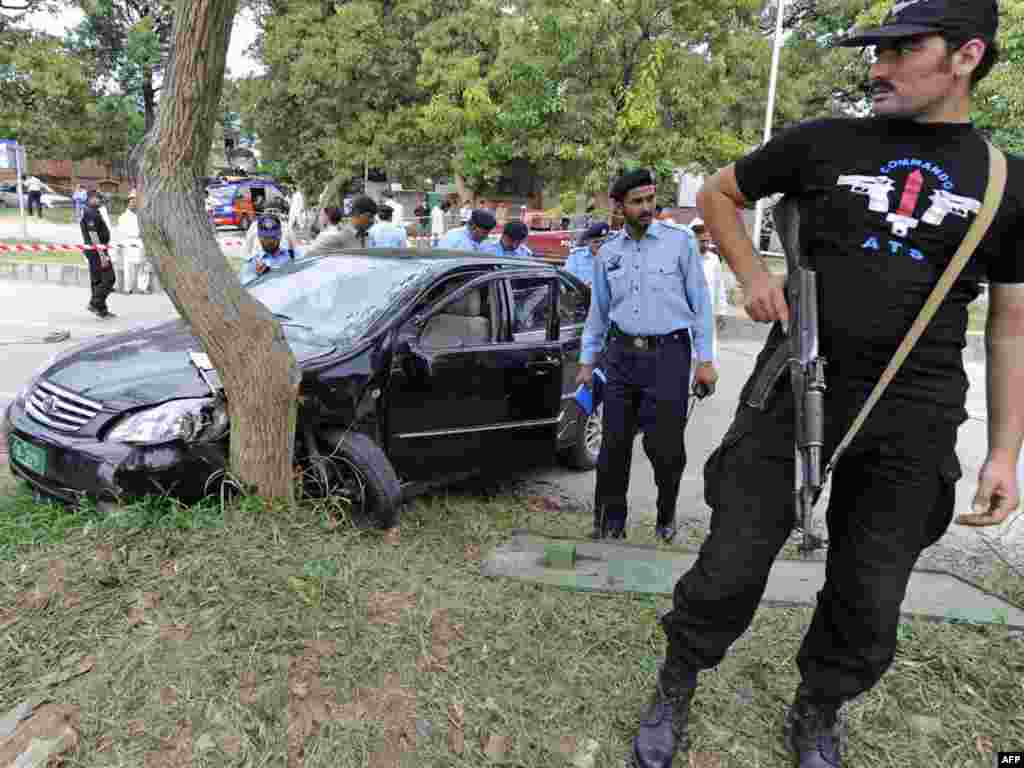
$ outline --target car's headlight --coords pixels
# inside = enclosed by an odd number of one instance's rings
[[[194,398],[173,401],[141,411],[124,418],[107,434],[106,441],[152,445],[181,440],[188,443],[216,441],[227,433],[229,426],[226,404],[221,398]]]

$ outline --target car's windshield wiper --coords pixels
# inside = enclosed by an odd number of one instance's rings
[[[273,317],[278,320],[291,321],[292,319],[290,316],[278,313],[273,313]]]

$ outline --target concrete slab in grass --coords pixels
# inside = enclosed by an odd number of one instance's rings
[[[483,563],[481,569],[484,576],[514,578],[581,591],[622,592],[671,595],[676,581],[696,562],[696,555],[608,541],[579,541],[549,538],[517,530],[507,543],[496,548]],[[918,570],[913,573],[901,611],[904,616],[929,620],[984,624],[1000,624],[1016,629],[1024,629],[1024,610],[951,574],[939,571]],[[825,562],[778,560],[773,566],[763,600],[764,604],[778,606],[813,606],[825,577]],[[569,544],[575,544],[574,564],[559,557],[558,568],[548,567],[553,551],[566,549]]]

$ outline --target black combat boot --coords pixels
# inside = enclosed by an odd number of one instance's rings
[[[677,673],[668,671],[663,667],[660,671],[656,689],[649,706],[641,717],[639,731],[632,744],[631,754],[626,764],[628,768],[671,768],[676,752],[685,752],[689,746],[688,729],[690,706],[697,682],[696,673]]]
[[[845,719],[838,704],[825,702],[812,698],[808,689],[801,685],[797,691],[795,700],[787,715],[785,726],[786,743],[794,754],[793,765],[797,768],[842,768],[841,753],[845,749],[846,735]]]

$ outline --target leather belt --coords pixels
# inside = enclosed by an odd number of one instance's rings
[[[685,340],[689,340],[689,330],[683,329],[660,335],[633,335],[625,333],[614,322],[609,328],[609,339],[618,341],[634,349],[652,349],[670,342]]]

